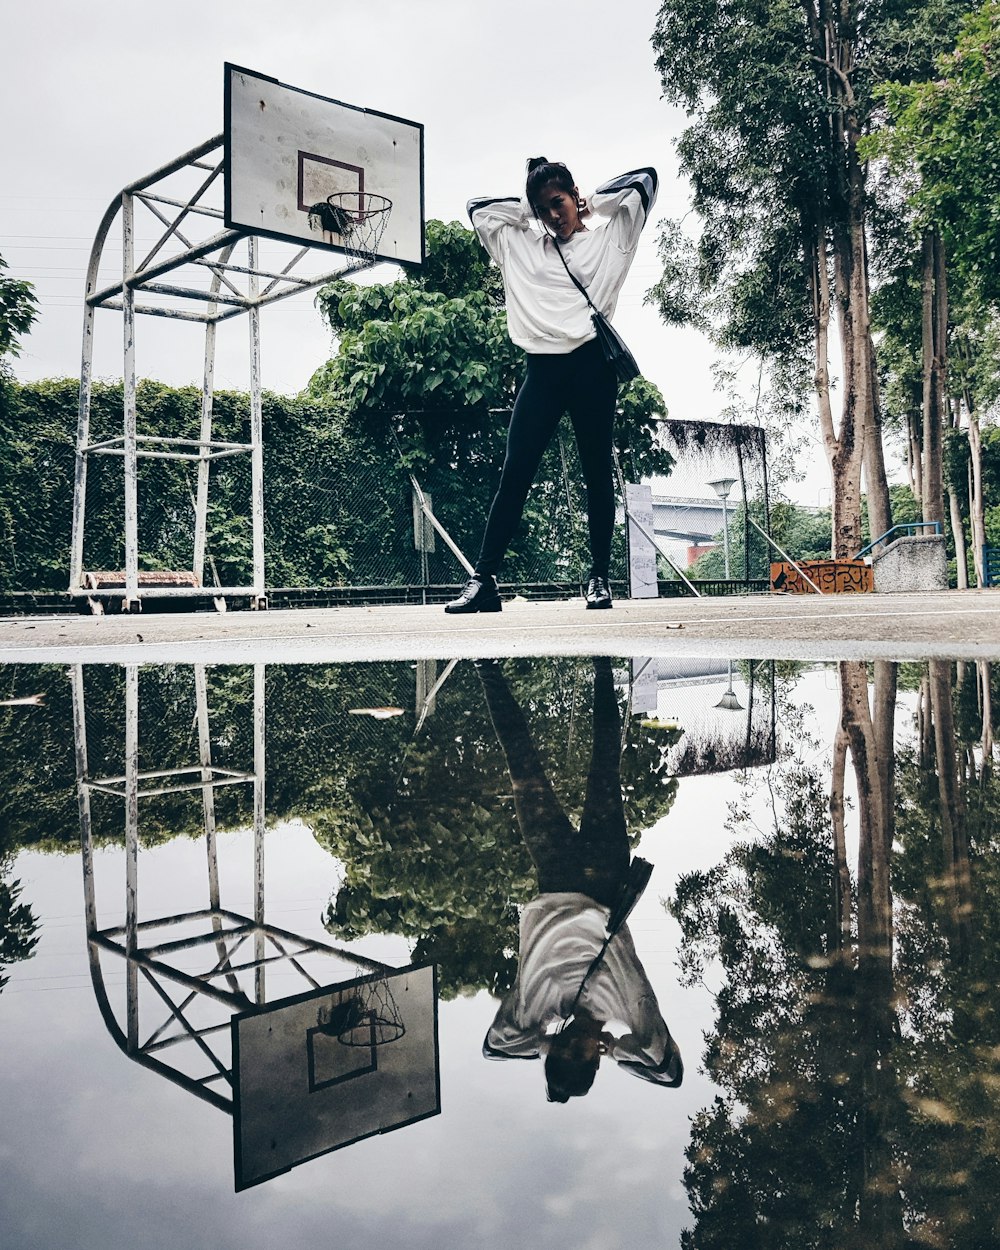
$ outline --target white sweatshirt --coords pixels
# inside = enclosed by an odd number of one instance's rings
[[[589,306],[565,270],[554,241],[536,218],[526,198],[476,199],[468,203],[468,212],[480,240],[503,273],[509,334],[513,342],[532,354],[568,354],[595,335]],[[628,172],[601,185],[586,201],[590,212],[584,218],[585,229],[558,245],[571,271],[587,290],[594,305],[610,319],[613,315],[619,295],[657,191],[657,174],[652,168]]]
[[[582,980],[603,943],[610,911],[582,893],[542,893],[523,908],[520,923],[519,969],[515,985],[504,998],[484,1041],[483,1054],[490,1059],[530,1059],[540,1057],[549,1031],[567,1016]],[[627,925],[617,932],[581,995],[580,1002],[596,1020],[621,1027],[608,1055],[631,1074],[658,1084],[679,1084],[683,1069],[677,1048],[661,1015],[654,992],[639,961]]]

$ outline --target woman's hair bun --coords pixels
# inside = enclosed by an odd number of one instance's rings
[[[549,163],[547,158],[543,156],[537,157],[528,158],[526,165],[526,169],[528,173],[532,172],[535,168]]]

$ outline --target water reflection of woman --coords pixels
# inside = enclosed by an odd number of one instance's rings
[[[519,965],[514,987],[504,998],[484,1042],[484,1056],[493,1059],[543,1059],[549,1101],[563,1102],[589,1092],[604,1053],[630,1074],[659,1085],[678,1087],[684,1074],[682,1062],[625,924],[608,939],[609,918],[630,878],[630,854],[620,784],[620,722],[610,659],[594,658],[593,750],[579,829],[574,829],[550,784],[520,708],[495,661],[477,664],[492,721],[508,766],[519,827],[538,874],[539,894],[521,911]]]

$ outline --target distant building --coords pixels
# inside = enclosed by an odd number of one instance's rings
[[[682,568],[688,568],[701,556],[718,546],[723,523],[723,506],[720,498],[689,498],[653,494],[654,532],[669,552],[672,560]]]

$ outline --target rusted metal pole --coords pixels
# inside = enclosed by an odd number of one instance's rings
[[[127,611],[138,604],[138,532],[137,465],[137,388],[135,354],[135,306],[134,292],[130,284],[134,265],[134,221],[132,195],[125,191],[122,196],[123,286],[123,328],[124,360],[123,383],[125,594],[124,606]]]
[[[265,831],[265,664],[256,663],[253,672],[254,687],[253,702],[254,759],[254,811],[253,822],[254,844],[254,917],[256,926],[255,935],[255,999],[262,1006],[266,1000],[265,973],[263,962],[265,955],[264,915],[265,911],[264,837]]]
[[[126,793],[125,797],[126,837],[126,903],[125,936],[127,1003],[127,1033],[129,1049],[133,1052],[138,1049],[138,972],[136,960],[138,952],[138,907],[137,888],[138,866],[138,666],[130,665],[125,668],[125,759]]]
[[[260,310],[255,304],[258,294],[258,279],[252,271],[248,280],[250,305],[249,314],[250,350],[251,485],[252,499],[252,534],[254,602],[252,606],[256,608],[265,606],[263,454],[262,396],[260,346]],[[249,268],[253,271],[257,263],[257,239],[251,235],[248,239]]]

